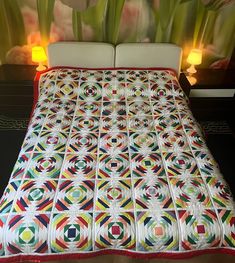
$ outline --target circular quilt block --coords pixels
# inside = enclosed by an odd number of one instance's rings
[[[102,92],[102,87],[100,83],[96,82],[82,82],[81,84],[80,82],[79,94],[79,98],[80,100],[91,101],[97,101],[101,100],[102,96],[101,90]]]
[[[157,141],[158,141],[157,138],[156,133],[152,132],[145,132],[139,133],[135,132],[137,133],[130,133],[130,150],[133,152],[138,152],[143,154],[147,153],[154,152],[158,151],[159,147]]]
[[[101,154],[99,158],[99,163],[98,178],[104,178],[102,179],[109,178],[117,178],[122,177],[126,178],[130,177],[129,161],[129,157],[128,154],[119,154],[115,155]]]
[[[126,133],[102,133],[100,137],[100,141],[99,146],[100,153],[114,154],[118,154],[128,152],[128,138]]]
[[[119,116],[111,116],[113,117],[107,116],[109,117],[103,117],[101,120],[101,132],[123,132],[127,131],[127,119],[125,117]]]

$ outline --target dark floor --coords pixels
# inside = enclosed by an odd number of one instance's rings
[[[213,155],[215,159],[218,163],[221,171],[225,179],[229,185],[231,190],[233,194],[234,197],[235,195],[235,171],[234,167],[235,161],[235,136],[231,134],[211,134],[207,136],[207,144]]]
[[[7,184],[14,165],[17,159],[19,151],[26,133],[26,130],[0,130],[0,161],[1,159],[0,174],[1,181],[0,188],[0,196],[2,196],[2,194]]]
[[[225,179],[228,183],[235,197],[235,172],[234,168],[235,160],[235,133],[233,133],[229,127],[226,122],[209,122],[202,122],[201,125],[205,131],[208,145],[214,157],[218,163]],[[26,131],[27,122],[22,122],[21,125],[14,128],[14,126],[4,127],[0,125],[0,145],[1,149],[0,154],[1,166],[0,179],[1,177],[0,192],[0,196],[1,196],[7,184],[12,170],[15,163],[21,146],[25,135]]]

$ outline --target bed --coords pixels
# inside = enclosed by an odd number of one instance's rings
[[[170,44],[120,44],[115,48],[108,44],[66,42],[51,44],[48,49],[49,68],[45,71],[38,73],[35,79],[35,102],[28,130],[9,182],[0,201],[0,262],[152,262],[171,262],[177,258],[182,262],[232,262],[235,258],[235,213],[233,197],[219,170],[218,166],[210,152],[200,129],[189,108],[188,100],[178,82],[181,59],[181,48]]]

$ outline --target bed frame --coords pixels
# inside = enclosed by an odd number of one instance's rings
[[[111,44],[105,43],[81,42],[57,42],[49,45],[47,50],[48,56],[48,63],[49,67],[62,66],[80,67],[89,68],[106,68],[104,67],[113,68],[114,66],[114,62],[115,50]]]
[[[115,60],[115,67],[135,67],[144,68],[159,67],[170,68],[175,70],[179,76],[181,64],[182,54],[182,49],[174,44],[162,43],[123,43],[125,44],[120,44],[116,47]]]
[[[182,55],[182,49],[174,44],[160,43],[125,43],[117,45],[116,48],[110,44],[105,43],[85,42],[56,42],[58,43],[53,43],[48,46],[48,57],[49,67],[60,66],[66,66],[90,68],[101,68],[120,67],[145,68],[158,67],[171,68],[175,70],[179,77]]]

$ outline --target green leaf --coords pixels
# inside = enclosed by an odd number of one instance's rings
[[[156,42],[170,42],[171,35],[174,18],[177,8],[180,3],[180,0],[160,0],[160,3],[159,8],[155,13],[155,20],[157,23],[156,27],[157,27],[155,39]]]
[[[92,27],[94,34],[94,40],[97,41],[103,41],[104,32],[103,31],[103,26],[106,8],[107,2],[107,0],[99,0],[97,4],[94,6],[89,8],[83,12],[82,12],[81,16],[81,20],[86,24],[87,24]]]
[[[235,5],[233,4],[229,4],[231,5],[228,5],[224,8],[220,10],[215,23],[213,33],[214,33],[213,38],[213,43],[218,53],[225,57],[229,57],[232,53],[235,45],[235,15],[234,17],[235,9]]]
[[[117,42],[119,30],[120,21],[123,7],[124,5],[125,0],[108,0],[107,2],[106,13],[106,17],[104,27],[105,25],[105,40],[113,44],[116,44]]]
[[[23,18],[20,10],[19,5],[17,0],[13,0],[9,1],[10,0],[4,0],[3,3],[4,1],[6,11],[7,23],[8,23],[9,33],[11,35],[11,39],[12,45],[21,45],[25,44],[26,39],[25,35],[25,31]]]
[[[197,0],[198,3],[196,12],[197,14],[195,23],[193,39],[193,46],[196,47],[199,45],[200,37],[200,33],[202,29],[203,23],[205,20],[207,15],[207,11],[203,5],[202,6],[201,0]]]
[[[77,41],[81,41],[82,39],[82,25],[81,16],[81,12],[73,10],[72,15],[72,20],[73,30],[74,36]]]
[[[44,46],[48,44],[50,36],[50,31],[51,25],[53,18],[53,12],[55,0],[37,0],[37,8],[39,24],[40,34],[41,32],[42,45]]]
[[[3,64],[5,61],[5,56],[8,50],[12,48],[13,46],[18,45],[23,45],[25,42],[25,32],[23,20],[21,12],[17,0],[10,0],[12,1],[4,0],[0,0],[0,41],[1,45],[0,52],[0,59]]]
[[[192,1],[195,1],[193,0],[181,0],[180,2],[181,4],[184,3]]]
[[[193,37],[193,29],[195,25],[196,15],[196,13],[191,10],[196,10],[197,6],[197,2],[195,1],[182,1],[184,2],[179,5],[178,6],[175,15],[173,23],[173,28],[171,36],[171,42],[172,42],[181,46],[182,48],[184,44],[190,45],[189,43],[192,41]]]
[[[1,47],[0,50],[0,59],[2,63],[5,62],[5,54],[11,46],[12,44],[10,35],[7,21],[7,17],[6,12],[5,5],[3,1],[0,1],[0,33],[1,31],[0,38]]]
[[[201,41],[205,47],[207,44],[211,43],[213,39],[213,35],[215,22],[218,15],[218,12],[216,12],[212,10],[211,10],[207,12],[207,15],[206,20],[203,26],[203,29],[201,37]]]

